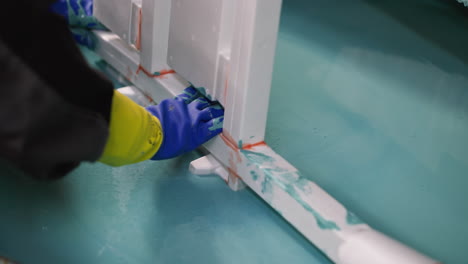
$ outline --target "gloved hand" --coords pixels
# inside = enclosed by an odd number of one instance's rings
[[[115,90],[112,102],[108,140],[99,161],[112,166],[121,166],[136,163],[150,159],[157,160],[172,158],[189,151],[193,150],[213,137],[222,132],[223,118],[224,111],[220,105],[211,101],[205,97],[194,88],[190,86],[180,95],[175,98],[162,101],[159,105],[143,108],[124,95]]]
[[[183,94],[177,96],[176,98],[163,100],[160,104],[149,106],[146,109],[160,120],[163,133],[163,141],[157,153],[150,159],[155,160],[159,160],[172,158],[193,150],[222,132],[222,128],[224,117],[224,111],[220,104],[214,102],[205,97],[193,87],[190,87],[185,89]]]
[[[51,7],[51,11],[65,18],[70,25],[70,29],[72,33],[74,38],[79,44],[84,45],[90,48],[94,48],[96,42],[93,35],[90,31],[90,29],[106,29],[93,15],[93,0],[57,0]]]

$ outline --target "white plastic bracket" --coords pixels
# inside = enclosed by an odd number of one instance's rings
[[[205,156],[191,162],[189,168],[191,173],[199,176],[210,175],[216,174],[224,180],[233,191],[238,191],[244,189],[246,186],[244,182],[235,173],[230,171],[212,155],[210,154]]]

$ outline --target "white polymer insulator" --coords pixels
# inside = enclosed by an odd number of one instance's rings
[[[373,229],[369,229],[351,234],[340,247],[338,252],[339,260],[337,263],[344,264],[423,264],[436,264],[440,262],[434,260],[383,234]]]
[[[189,169],[192,174],[203,176],[201,175],[209,175],[215,173],[216,169],[221,166],[220,165],[211,155],[207,155],[200,158],[191,162],[190,165]]]

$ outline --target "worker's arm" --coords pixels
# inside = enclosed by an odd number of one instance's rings
[[[103,154],[100,161],[109,165],[116,166],[131,164],[150,159],[157,160],[172,158],[193,150],[220,133],[222,129],[224,111],[220,105],[206,98],[193,87],[189,87],[180,95],[173,99],[167,99],[155,106],[144,108],[136,104],[128,98],[116,91],[114,95],[112,106],[109,138]]]
[[[107,142],[111,108],[114,91],[112,83],[89,67],[73,39],[66,20],[50,11],[50,6],[54,1],[40,0],[16,0],[2,2],[2,13],[0,20],[0,158],[8,161],[34,178],[43,179],[52,179],[64,176],[83,161],[97,161],[100,157]]]
[[[106,116],[98,108],[86,107],[86,101],[79,105],[67,100],[26,62],[5,44],[4,40],[0,38],[0,100],[0,159],[7,161],[33,178],[46,180],[60,178],[75,168],[83,161],[95,161],[100,158],[107,140],[109,123]],[[111,86],[109,101],[112,101],[113,90]],[[80,90],[72,91],[79,95]],[[103,105],[107,98],[103,97]],[[48,67],[46,61],[43,67]],[[100,96],[98,91],[95,96]]]
[[[68,28],[67,22],[64,18],[50,12],[51,1],[42,1],[17,0],[3,2],[3,7],[6,11],[0,18],[0,90],[0,159],[5,159],[35,178],[44,179],[52,179],[62,177],[84,161],[95,161],[99,160],[112,165],[124,165],[151,158],[155,159],[170,158],[193,149],[221,131],[218,117],[223,114],[219,111],[219,106],[200,104],[179,98],[169,99],[157,106],[146,110],[114,91],[111,83],[89,67],[77,47]],[[21,23],[16,22],[21,17]]]
[[[210,101],[193,88],[189,87],[180,95],[174,99],[167,99],[156,106],[152,106],[145,110],[121,94],[115,91],[111,110],[110,135],[103,155],[100,161],[115,166],[130,164],[149,159],[164,159],[171,158],[192,150],[221,132],[221,126],[223,119],[223,111],[220,105]],[[77,42],[90,47],[94,46],[93,34],[89,33],[89,29],[100,29],[104,28],[93,15],[93,0],[57,0],[51,7],[52,11],[66,19]]]
[[[93,111],[109,122],[113,91],[112,83],[88,66],[75,42],[69,29],[67,21],[63,17],[51,12],[50,7],[54,2],[53,0],[15,0],[2,2],[2,10],[9,10],[0,16],[0,36],[6,47],[36,74],[46,84],[64,100],[78,107]]]

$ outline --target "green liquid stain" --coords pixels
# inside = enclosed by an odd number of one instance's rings
[[[209,107],[216,110],[223,110],[224,108],[219,104],[217,103],[212,105]]]
[[[306,187],[310,182],[299,174],[280,168],[269,169],[264,168],[265,176],[262,183],[262,187],[261,191],[263,194],[268,193],[272,193],[273,190],[272,181],[292,197],[307,211],[313,215],[319,228],[326,230],[340,230],[336,223],[328,220],[324,218],[308,204],[303,200],[296,190],[297,188],[303,191],[307,191]],[[274,162],[273,158],[265,154],[246,150],[241,150],[243,141],[239,141],[238,143],[240,151],[249,161],[257,165],[261,165],[268,162],[269,163]],[[252,176],[256,172],[251,171]]]
[[[200,97],[194,100],[195,101],[206,105],[208,104],[209,106],[209,102],[207,101],[208,100],[202,97]]]
[[[358,217],[353,213],[349,211],[347,211],[347,215],[346,218],[347,222],[349,225],[353,225],[364,224],[364,222]]]
[[[286,185],[285,191],[292,197],[302,205],[304,209],[305,209],[313,215],[319,228],[325,230],[340,230],[340,229],[335,222],[327,220],[324,218],[308,204],[303,200],[292,185]]]
[[[217,118],[213,119],[213,125],[207,129],[209,129],[209,131],[214,131],[220,129],[224,128],[223,127],[223,119],[224,121],[223,117],[219,117],[221,118]]]
[[[183,95],[185,95],[188,97],[183,98],[185,103],[188,104],[194,100],[198,97],[198,94],[194,93],[193,94],[191,93],[186,89],[183,91]]]
[[[259,176],[255,171],[250,171],[250,173],[252,177],[253,180],[256,181],[258,180]]]
[[[97,43],[97,41],[96,36],[87,29],[81,28],[70,28],[71,32],[75,35],[75,39],[79,37],[79,43],[84,45],[90,49],[90,50],[94,50],[95,48],[95,43]]]
[[[278,186],[286,192],[301,205],[304,209],[312,214],[316,221],[317,226],[321,229],[326,230],[341,230],[334,221],[327,220],[323,217],[315,210],[308,204],[303,200],[296,190],[296,187],[300,189],[304,189],[308,181],[297,174],[294,176],[290,172],[278,175],[284,180],[280,180],[280,178],[274,175],[274,172],[282,171],[282,169],[265,169],[265,178],[262,184],[262,194],[264,190],[263,186],[267,184],[271,185],[271,181],[275,181]]]
[[[262,153],[245,150],[242,150],[241,148],[240,152],[251,162],[257,164],[261,164],[269,162],[274,162],[274,159],[271,157]],[[239,144],[242,144],[242,141],[240,141]]]
[[[309,185],[310,181],[305,178],[301,176],[299,172],[293,172],[280,168],[277,168],[273,169],[266,169],[264,170],[273,175],[274,174],[281,178],[286,182],[298,188],[303,191],[309,191],[306,187]]]
[[[207,91],[204,87],[195,88],[199,91],[197,92],[199,92],[204,96],[210,100],[212,100],[212,98],[210,94],[209,95]]]
[[[272,193],[273,189],[273,187],[271,181],[272,180],[271,177],[265,177],[263,182],[262,183],[262,187],[261,191],[263,194],[268,193]]]

